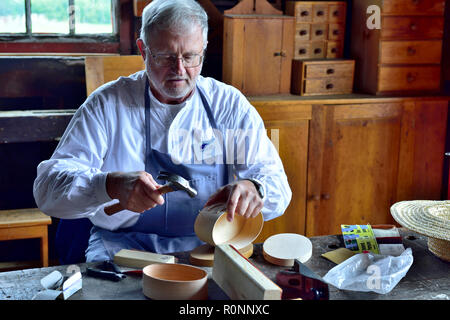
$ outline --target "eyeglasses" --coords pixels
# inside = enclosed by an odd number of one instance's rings
[[[148,46],[147,48],[155,63],[157,65],[161,67],[167,67],[175,65],[179,59],[181,59],[184,67],[187,68],[192,68],[201,65],[203,61],[204,55],[198,54],[189,53],[183,54],[180,58],[176,55],[172,54],[153,54]]]

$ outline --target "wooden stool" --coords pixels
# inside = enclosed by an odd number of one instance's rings
[[[36,238],[41,238],[41,261],[43,267],[48,267],[48,234],[47,225],[51,224],[52,221],[50,217],[46,215],[36,208],[29,209],[5,210],[0,210],[0,241]]]

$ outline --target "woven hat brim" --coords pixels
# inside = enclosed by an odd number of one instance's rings
[[[404,201],[398,202],[391,206],[390,210],[393,217],[400,225],[421,234],[431,237],[450,241],[450,201],[414,200],[416,201]]]

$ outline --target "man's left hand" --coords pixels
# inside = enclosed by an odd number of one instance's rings
[[[226,203],[227,209],[227,220],[232,222],[235,214],[238,214],[247,218],[256,217],[262,209],[264,203],[254,185],[250,180],[239,180],[231,183],[220,188],[210,197],[204,207],[217,203]]]

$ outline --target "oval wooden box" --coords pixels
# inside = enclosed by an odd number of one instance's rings
[[[202,269],[193,266],[182,264],[152,264],[143,268],[143,292],[146,297],[156,300],[206,300],[208,296],[207,289],[207,272]]]
[[[226,217],[227,213],[225,204],[217,204],[205,208],[198,214],[194,226],[195,232],[200,239],[214,246],[222,244],[231,244],[238,250],[239,250],[247,246],[257,238],[262,229],[264,220],[261,212],[255,218],[246,218],[239,215],[235,214],[233,221],[229,222]]]

